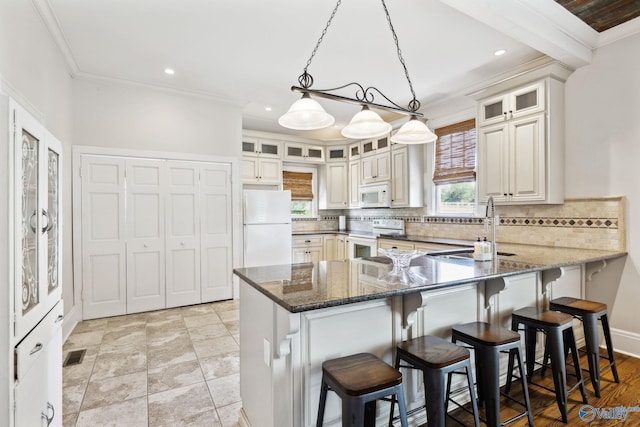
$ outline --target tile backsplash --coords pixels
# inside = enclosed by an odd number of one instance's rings
[[[601,249],[606,250],[626,250],[625,201],[623,197],[567,199],[563,205],[541,205],[497,206],[496,210],[499,220],[496,232],[498,242],[536,244],[548,246]],[[454,217],[428,216],[425,208],[409,208],[403,209],[329,210],[321,211],[319,219],[301,220],[293,220],[293,231],[321,231],[336,230],[338,226],[338,215],[345,215],[347,219],[347,229],[355,231],[370,231],[372,220],[378,218],[395,218],[405,220],[406,234],[419,236],[465,240],[475,240],[475,237],[489,235],[485,230],[484,217]]]

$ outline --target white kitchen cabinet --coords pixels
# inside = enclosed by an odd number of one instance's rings
[[[326,162],[342,162],[348,159],[348,146],[330,146],[326,148]]]
[[[406,241],[390,240],[378,240],[378,248],[386,249],[409,250],[413,250],[415,245],[411,242]]]
[[[294,263],[314,262],[324,260],[324,243],[322,235],[306,235],[302,236],[292,236],[292,262]]]
[[[543,111],[545,110],[545,81],[540,81],[481,101],[479,105],[479,126],[485,126],[490,124],[502,122],[527,115]]]
[[[362,155],[365,155],[389,151],[390,147],[390,142],[389,135],[385,135],[385,136],[368,140],[361,141]]]
[[[389,151],[361,158],[361,184],[369,184],[387,181],[391,180],[391,159]]]
[[[348,148],[349,152],[349,160],[360,159],[362,152],[362,144],[360,141],[350,144]]]
[[[346,235],[338,234],[333,235],[324,235],[324,259],[329,261],[334,260],[344,260],[348,259],[348,244]]]
[[[14,335],[18,339],[24,337],[51,309],[61,297],[61,186],[60,182],[61,164],[61,143],[23,109],[12,101],[11,108],[15,113],[15,161],[14,216],[15,220],[13,224],[15,261],[14,269],[15,291]]]
[[[554,75],[491,95],[479,100],[479,118],[477,160],[478,168],[477,178],[480,203],[485,203],[490,195],[497,204],[558,204],[564,201],[564,83]],[[505,82],[496,86],[503,90]]]
[[[408,147],[394,145],[391,152],[391,207],[402,207],[409,206],[410,201],[409,198],[409,176]]]
[[[326,147],[294,142],[285,142],[285,147],[284,160],[295,162],[310,162],[323,163],[325,159],[324,152]]]
[[[282,161],[278,159],[249,156],[243,156],[242,161],[242,178],[243,184],[279,185],[282,185]]]
[[[348,183],[349,187],[348,192],[348,204],[349,208],[358,208],[360,203],[359,196],[359,191],[361,176],[360,178],[361,160],[354,160],[349,162],[348,179]]]
[[[483,202],[491,195],[496,203],[509,202],[538,202],[546,200],[545,149],[544,133],[545,121],[544,114],[538,114],[533,116],[512,120],[507,123],[494,125],[480,128],[478,146],[478,162],[479,168],[482,172],[478,177],[479,191]]]
[[[331,209],[343,209],[348,207],[348,192],[349,188],[348,183],[348,164],[344,162],[342,163],[328,163],[326,166],[327,186],[326,193],[327,201],[326,208]]]
[[[62,331],[63,305],[60,301],[52,310],[24,340],[15,347],[16,366],[16,378],[14,391],[15,407],[15,426],[62,426]]]
[[[282,155],[281,153],[282,147],[282,143],[279,141],[243,136],[242,145],[242,152],[243,156],[257,156],[265,158],[266,157],[281,159]]]

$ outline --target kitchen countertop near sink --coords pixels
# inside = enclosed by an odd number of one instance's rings
[[[341,261],[324,261],[308,263],[234,269],[234,273],[246,283],[240,285],[253,287],[290,312],[299,312],[395,296],[408,293],[442,289],[490,279],[546,270],[567,266],[601,261],[626,256],[625,252],[499,243],[498,250],[515,254],[511,256],[498,256],[497,261],[478,262],[471,259],[455,259],[426,255],[412,260],[410,270],[414,279],[410,284],[400,284],[380,279],[390,272],[393,267],[385,257],[375,257]]]

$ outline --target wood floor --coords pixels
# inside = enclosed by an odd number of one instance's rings
[[[590,422],[582,420],[579,415],[580,408],[584,405],[582,401],[580,391],[576,389],[569,395],[568,404],[568,424],[563,423],[560,414],[553,392],[548,391],[534,385],[529,385],[529,390],[535,426],[582,426],[589,427],[604,426],[608,427],[619,426],[640,426],[640,359],[617,353],[615,355],[620,380],[619,384],[615,383],[609,368],[601,376],[601,397],[597,398],[593,391],[588,372],[584,372],[588,401],[588,405],[597,408],[637,407],[638,412],[629,412],[626,420],[602,419],[597,416]],[[522,408],[504,398],[501,401],[501,419],[503,422]],[[549,369],[543,378],[537,371],[532,381],[554,388]],[[459,410],[453,413],[467,425],[473,425],[472,418],[463,411]],[[512,396],[520,401],[522,396],[520,382],[515,382],[512,388]],[[526,417],[508,425],[519,427],[528,425]],[[587,359],[582,355],[580,362],[582,367],[587,367]],[[460,426],[455,421],[448,419],[446,426]],[[575,380],[569,377],[568,381],[570,385],[575,384]],[[484,417],[484,409],[479,416]],[[573,368],[567,366],[568,372]],[[603,366],[607,362],[601,360]]]

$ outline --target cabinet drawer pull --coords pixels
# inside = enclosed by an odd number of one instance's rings
[[[53,406],[50,402],[47,402],[47,412],[42,411],[41,414],[41,419],[46,420],[47,424],[45,425],[49,426],[52,422],[55,416],[55,410]],[[51,412],[51,417],[48,416],[49,412]]]
[[[43,344],[41,343],[37,343],[34,347],[30,352],[29,355],[32,355],[43,349]]]
[[[309,240],[305,240],[305,243],[311,243],[311,241]]]
[[[59,315],[56,319],[54,323],[58,323],[64,319],[64,315]]]

